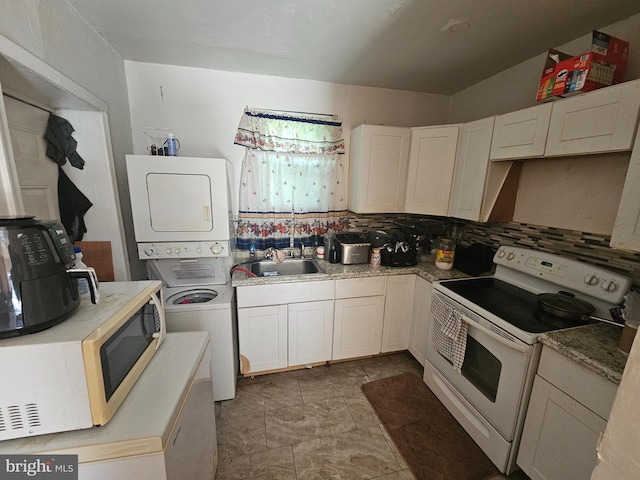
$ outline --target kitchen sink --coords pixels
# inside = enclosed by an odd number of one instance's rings
[[[285,258],[284,262],[278,263],[272,260],[262,260],[251,264],[250,268],[251,272],[258,276],[298,275],[321,273],[325,273],[314,258]]]

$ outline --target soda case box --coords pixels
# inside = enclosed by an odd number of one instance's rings
[[[627,66],[629,50],[629,43],[601,32],[593,31],[591,50],[578,56],[572,56],[554,49],[549,50],[536,98],[539,101],[567,95],[574,93],[582,93],[622,82]]]

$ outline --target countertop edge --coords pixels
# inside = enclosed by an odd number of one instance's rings
[[[618,349],[618,343],[622,327],[601,322],[594,324],[558,331],[543,334],[538,338],[542,344],[583,366],[594,373],[616,384],[620,383],[626,362],[627,356]]]
[[[602,377],[616,384],[620,383],[627,357],[617,349],[620,327],[600,322],[595,324],[542,334],[539,338],[540,342]],[[421,257],[415,266],[391,267],[385,266],[373,267],[368,264],[349,265],[333,264],[323,260],[317,260],[325,273],[268,277],[249,277],[245,272],[235,271],[232,275],[232,286],[237,287],[258,285],[322,281],[383,276],[406,275],[414,274],[430,282],[441,280],[468,277],[472,276],[455,269],[446,271],[435,268],[433,256],[427,255]],[[478,276],[489,275],[494,272],[487,272]]]
[[[330,263],[326,260],[316,259],[324,273],[297,275],[289,275],[266,277],[251,277],[242,271],[233,271],[230,284],[234,287],[257,285],[321,281],[322,280],[333,280],[368,277],[415,274],[430,282],[446,279],[468,277],[468,275],[455,269],[446,271],[436,268],[432,256],[427,256],[419,261],[416,265],[410,266],[391,267],[387,266],[374,267],[368,264],[347,265]]]

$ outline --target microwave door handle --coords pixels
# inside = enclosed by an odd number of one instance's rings
[[[520,345],[496,333],[477,323],[471,319],[464,315],[460,315],[460,318],[468,324],[475,327],[479,329],[484,333],[493,339],[504,345],[525,355],[530,355],[530,350],[528,346]]]
[[[160,292],[151,294],[150,303],[156,306],[156,310],[158,313],[160,324],[159,331],[153,333],[153,337],[158,339],[156,346],[156,351],[160,346],[166,336],[166,323],[163,300],[163,294]]]

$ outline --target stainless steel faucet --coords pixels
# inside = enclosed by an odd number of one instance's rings
[[[305,247],[301,239],[300,244],[300,258],[304,258],[305,257],[304,252]]]

